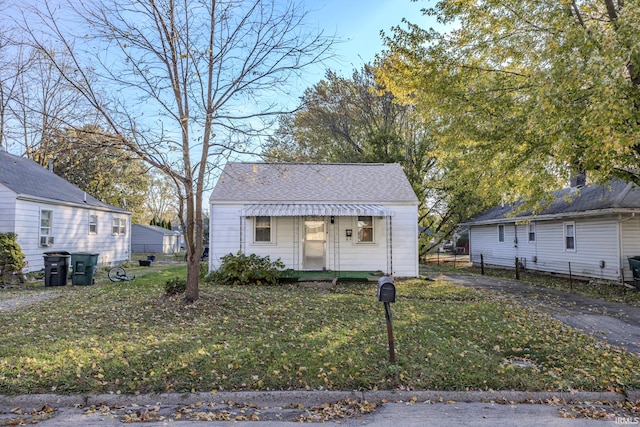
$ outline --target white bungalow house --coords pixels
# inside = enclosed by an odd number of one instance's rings
[[[378,271],[398,277],[418,277],[418,200],[399,164],[323,164],[301,163],[227,163],[210,197],[210,238],[209,269],[218,269],[221,256],[240,251],[281,260],[287,268],[297,271]]]
[[[132,252],[137,253],[149,253],[172,254],[178,253],[181,249],[182,232],[170,230],[162,227],[150,225],[132,224],[131,229],[131,242]]]
[[[475,264],[480,264],[481,259],[485,264],[508,267],[515,267],[517,257],[520,266],[533,270],[592,278],[629,282],[633,280],[628,261],[629,257],[640,256],[640,188],[633,184],[620,181],[613,181],[607,185],[584,185],[584,177],[581,183],[557,192],[550,206],[537,214],[525,213],[514,216],[511,205],[497,206],[462,224],[469,227],[470,237],[470,259]]]
[[[31,160],[0,150],[0,232],[13,232],[17,234],[17,241],[25,254],[29,271],[37,271],[44,267],[43,253],[48,252],[84,252],[99,253],[97,264],[113,264],[130,259],[130,224],[131,212],[99,201],[72,184]]]

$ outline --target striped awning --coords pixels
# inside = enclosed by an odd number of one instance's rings
[[[380,216],[386,217],[393,216],[393,212],[383,206],[370,204],[251,204],[243,207],[242,211],[242,215],[246,217],[265,216]]]

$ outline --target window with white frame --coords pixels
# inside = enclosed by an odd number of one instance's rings
[[[505,226],[501,224],[500,223],[497,227],[498,235],[498,242],[504,242],[505,236]]]
[[[564,222],[564,234],[565,250],[571,251],[575,251],[576,247],[575,236],[575,222]]]
[[[50,210],[40,210],[40,236],[47,236],[51,235],[52,227],[53,212]]]
[[[358,242],[363,243],[374,243],[374,233],[373,216],[358,216],[357,230],[358,234]]]
[[[53,210],[40,210],[39,245],[45,247],[52,246],[54,242],[53,229]]]
[[[53,211],[49,210],[40,210],[40,231],[39,229],[40,244],[42,246],[48,246],[50,241],[53,237],[52,238],[53,215]]]
[[[94,214],[89,214],[89,234],[97,234],[98,230],[98,216]]]
[[[124,218],[114,218],[112,222],[112,234],[115,235],[122,235],[126,234],[126,219]]]
[[[271,217],[267,216],[255,216],[254,231],[254,242],[261,243],[269,243],[272,241],[271,236],[272,225],[271,222]]]
[[[535,242],[536,238],[536,236],[535,223],[529,223],[528,226],[528,241],[531,242]]]

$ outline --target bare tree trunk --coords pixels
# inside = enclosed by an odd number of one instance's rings
[[[184,231],[187,256],[187,286],[185,301],[192,302],[199,298],[199,267],[203,251],[203,196],[213,163],[222,163],[232,152],[245,152],[252,136],[262,134],[278,115],[289,112],[278,108],[272,99],[300,70],[329,56],[333,39],[303,31],[305,13],[294,3],[281,4],[278,0],[253,0],[249,1],[181,0],[156,1],[114,0],[108,5],[97,0],[79,3],[69,0],[67,10],[54,10],[48,2],[40,3],[36,12],[47,35],[43,41],[41,27],[36,30],[30,20],[25,20],[25,29],[37,48],[48,54],[46,47],[52,36],[63,51],[73,59],[73,71],[66,70],[55,55],[49,53],[49,59],[64,77],[92,106],[110,132],[118,136],[118,143],[167,176],[175,183],[178,194],[184,194]],[[73,35],[62,24],[64,16],[72,16],[84,18],[87,27]],[[210,152],[216,131],[226,143],[218,143],[214,161]],[[150,120],[145,117],[149,112],[160,119]],[[91,62],[84,63],[94,52],[98,52]],[[105,45],[109,50],[109,56],[103,51]]]

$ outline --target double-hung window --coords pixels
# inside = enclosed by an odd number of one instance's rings
[[[98,216],[94,214],[89,214],[89,234],[97,234],[98,230]]]
[[[40,210],[40,236],[51,236],[53,214],[52,210]]]
[[[112,234],[115,235],[122,235],[126,234],[126,219],[124,218],[114,218],[112,222]]]
[[[374,243],[374,233],[373,216],[358,216],[358,220],[357,227],[358,235],[357,233],[359,243]]]
[[[255,216],[254,237],[254,241],[257,243],[269,243],[272,241],[271,236],[272,225],[271,222],[271,217],[267,216]]]
[[[529,223],[528,226],[528,241],[531,242],[535,242],[536,238],[536,236],[535,223]]]
[[[565,250],[570,251],[576,251],[575,233],[576,235],[575,228],[575,222],[564,222],[564,238]]]
[[[501,224],[500,223],[497,227],[498,235],[498,242],[504,242],[505,240],[505,226]]]
[[[49,246],[53,244],[53,214],[53,210],[40,210],[40,226],[39,230],[40,246]]]

